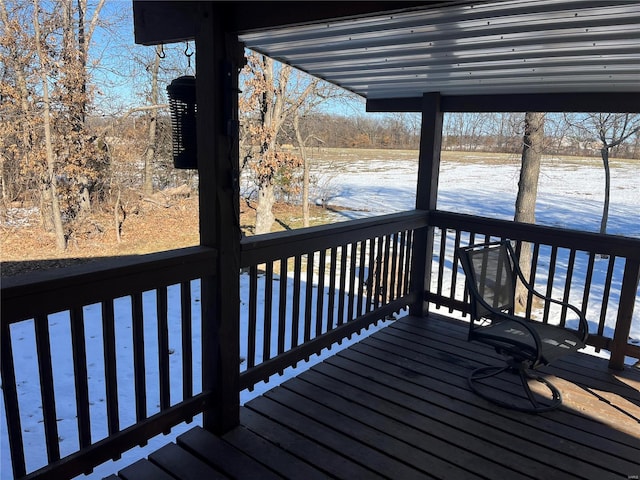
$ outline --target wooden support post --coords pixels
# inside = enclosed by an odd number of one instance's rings
[[[640,260],[627,258],[624,272],[614,336],[611,345],[611,355],[609,363],[609,368],[619,370],[624,369],[624,359],[629,337],[636,295],[640,279]]]
[[[422,120],[418,175],[416,197],[416,209],[431,211],[436,209],[442,137],[443,114],[440,107],[440,93],[428,93],[423,95],[422,104]],[[413,246],[411,290],[418,292],[418,300],[410,308],[410,315],[426,316],[428,312],[428,303],[424,301],[424,293],[429,290],[431,282],[431,270],[434,241],[434,230],[432,226],[416,230]]]
[[[224,11],[211,2],[201,2],[200,28],[196,37],[196,81],[198,110],[197,115],[200,233],[201,245],[216,247],[218,254],[215,271],[202,280],[202,361],[203,391],[213,391],[213,401],[203,414],[203,428],[218,434],[224,433],[239,424],[239,287],[240,253],[238,131],[238,70],[241,66],[242,50],[235,36],[226,34],[224,26],[230,24],[224,17]]]

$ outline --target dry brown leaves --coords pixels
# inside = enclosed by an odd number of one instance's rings
[[[116,239],[115,221],[112,213],[95,214],[85,219],[71,238],[66,251],[57,252],[54,234],[43,231],[38,222],[37,212],[30,219],[32,224],[28,226],[8,226],[3,224],[0,228],[1,252],[1,275],[5,277],[36,270],[57,268],[107,257],[151,253],[198,245],[199,239],[198,195],[186,197],[173,197],[166,202],[151,202],[142,200],[126,204],[127,217],[122,225],[122,239],[119,244]],[[274,208],[274,213],[283,223],[294,222],[301,214],[301,206],[278,203]],[[245,233],[251,234],[255,223],[255,205],[241,201],[241,227]],[[328,212],[311,205],[311,215],[318,217]],[[275,223],[274,230],[283,230],[282,224]]]

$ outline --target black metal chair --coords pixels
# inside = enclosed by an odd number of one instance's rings
[[[459,248],[457,252],[466,276],[466,285],[470,298],[471,318],[468,338],[494,347],[497,352],[505,356],[507,364],[499,366],[486,366],[474,370],[468,378],[471,389],[483,398],[504,407],[527,412],[543,412],[552,410],[560,406],[562,398],[558,389],[545,378],[534,372],[539,366],[549,364],[561,357],[584,347],[588,334],[588,323],[582,311],[572,305],[545,296],[535,291],[522,275],[515,253],[509,241],[502,241]],[[544,302],[550,302],[561,306],[577,316],[578,324],[577,329],[566,328],[563,324],[554,325],[516,315],[514,311],[517,278],[531,294]],[[507,394],[497,389],[496,383],[489,380],[504,372],[517,374],[527,398],[506,400]],[[543,395],[535,395],[530,389],[529,380],[535,380],[546,386],[551,394],[550,399]]]

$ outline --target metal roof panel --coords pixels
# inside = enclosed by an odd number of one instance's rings
[[[248,47],[369,98],[389,98],[419,96],[424,92],[438,91],[442,94],[588,92],[640,91],[640,2],[619,1],[549,0],[512,0],[476,5],[453,5],[449,7],[416,9],[362,18],[278,28],[242,33],[239,37]]]

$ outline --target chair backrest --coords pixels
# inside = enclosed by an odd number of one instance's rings
[[[467,284],[470,296],[472,318],[476,320],[483,317],[491,317],[491,309],[512,313],[514,308],[515,282],[514,263],[510,250],[510,246],[505,242],[498,242],[464,247],[458,251],[467,280]]]

